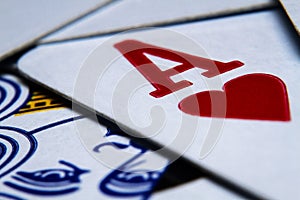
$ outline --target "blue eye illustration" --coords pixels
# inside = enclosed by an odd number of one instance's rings
[[[32,172],[25,172],[21,171],[16,173],[16,175],[11,177],[18,183],[9,182],[5,182],[4,184],[15,189],[28,193],[39,195],[59,195],[68,193],[73,192],[79,189],[78,184],[81,182],[79,177],[83,174],[89,172],[89,170],[85,170],[81,169],[70,163],[65,161],[60,161],[58,162],[72,169],[48,169],[40,170]]]
[[[114,170],[109,174],[100,182],[99,187],[100,191],[108,195],[119,197],[133,197],[139,196],[146,200],[149,197],[152,190],[156,183],[159,179],[162,173],[162,170],[147,170],[142,167],[139,169],[139,165],[147,161],[144,160],[137,161],[144,153],[148,151],[145,147],[139,145],[131,140],[121,143],[119,141],[115,142],[115,141],[104,143],[97,145],[94,149],[95,152],[99,152],[102,147],[110,145],[120,149],[125,149],[129,147],[134,148],[139,151],[136,155],[122,165],[117,169]],[[121,137],[122,133],[117,130],[112,130],[108,128],[105,137],[110,137],[114,136]]]
[[[153,187],[161,175],[161,172],[155,171],[136,170],[128,172],[121,171],[119,170],[115,170],[110,174],[101,182],[100,186],[100,190],[105,193],[109,195],[122,197],[137,196],[143,196],[146,200]]]

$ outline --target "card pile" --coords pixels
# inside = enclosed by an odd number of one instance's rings
[[[297,132],[300,128],[300,82],[300,56],[299,51],[300,3],[294,0],[213,1],[169,0],[133,0],[41,1],[33,0],[21,2],[13,0],[0,5],[0,22],[2,29],[0,34],[0,199],[8,200],[53,199],[266,199],[300,199],[300,136]]]

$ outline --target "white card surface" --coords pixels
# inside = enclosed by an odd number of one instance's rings
[[[300,36],[300,5],[298,1],[294,0],[280,0],[280,1],[289,17],[298,33]]]
[[[66,1],[41,1],[37,0],[21,1],[11,0],[13,1],[5,1],[1,3],[0,10],[0,26],[1,24],[0,40],[1,44],[0,49],[0,60],[31,44],[47,34],[59,28],[68,23],[108,2],[107,0],[73,1],[68,0]]]
[[[123,31],[129,29],[148,26],[154,26],[186,21],[205,18],[244,12],[263,8],[267,8],[275,5],[276,1],[271,0],[237,1],[239,0],[224,1],[221,3],[215,0],[210,1],[176,0],[166,0],[162,1],[158,0],[148,0],[144,1],[136,0],[131,0],[129,1],[117,1],[106,7],[76,22],[71,24],[41,40],[41,42],[50,42],[82,37],[119,31]]]
[[[233,194],[225,190],[224,190],[214,183],[206,179],[200,179],[195,181],[164,191],[159,193],[154,194],[151,199],[156,200],[160,200],[170,199],[179,200],[187,198],[187,197],[191,199],[212,199],[216,200],[220,199],[227,200],[237,200],[246,199]]]
[[[6,114],[5,118],[1,117],[0,134],[0,199],[120,199],[152,199],[151,194],[154,186],[164,172],[169,160],[144,148],[136,146],[127,138],[120,135],[112,129],[105,127],[97,122],[70,109],[67,105],[45,91],[39,91],[29,86],[14,75],[8,74],[0,74],[0,83],[1,101],[1,105],[10,105],[1,110],[0,114]],[[200,198],[217,199],[221,197],[227,199],[233,198],[242,199],[205,178],[202,178],[192,183],[187,183],[167,191],[163,190],[153,197],[155,199],[165,198],[171,195],[183,195],[187,198]],[[86,136],[94,139],[92,144],[87,144],[84,138]],[[153,164],[161,163],[162,169],[156,171]],[[185,193],[180,187],[191,192]],[[107,158],[113,158],[111,163]],[[175,177],[179,174],[171,174]],[[185,176],[183,170],[181,175]]]
[[[268,198],[281,199],[294,199],[300,197],[298,186],[300,182],[299,172],[300,164],[298,160],[300,154],[299,117],[300,107],[298,103],[300,96],[299,92],[300,86],[298,79],[300,75],[297,47],[289,34],[289,29],[282,22],[280,13],[273,11],[262,12],[177,26],[169,26],[170,31],[151,30],[137,32],[112,38],[105,37],[54,44],[42,45],[23,56],[18,64],[20,69],[25,75],[63,95],[95,110],[106,117],[114,120],[129,132],[148,137],[178,154],[182,154],[197,164],[204,166],[237,183]],[[122,54],[122,45],[129,45],[124,49],[140,44],[131,40],[169,49],[168,55],[180,52],[187,53],[168,60],[176,61],[187,54],[233,64],[238,68],[219,74],[209,68],[210,64],[203,61],[206,69],[193,68],[181,73],[180,69],[167,72],[180,75],[170,77],[175,82],[188,79],[193,85],[184,89],[173,90],[162,97],[151,94],[155,89],[149,79],[153,78],[154,83],[159,83],[154,77],[163,77],[160,70],[146,76],[139,67],[135,67],[134,64],[144,61],[125,58]],[[185,112],[181,111],[179,103],[185,98],[197,92],[203,106],[199,111],[197,105],[191,108],[183,108]],[[210,107],[207,95],[207,90],[213,90],[218,107],[213,106],[211,113],[205,109]],[[232,86],[234,89],[227,93],[229,104],[222,102],[221,92]],[[156,66],[174,67],[174,62],[163,62],[156,59]],[[224,109],[223,105],[230,106],[223,116],[213,110]],[[138,55],[150,58],[157,53],[148,51]],[[160,125],[159,130],[151,128],[154,123]],[[162,108],[151,109],[157,105]],[[185,57],[193,61],[194,57]]]

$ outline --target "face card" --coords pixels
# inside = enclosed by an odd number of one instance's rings
[[[300,76],[298,50],[293,38],[289,37],[291,31],[282,21],[281,13],[275,10],[271,10],[244,15],[168,27],[169,29],[160,29],[142,30],[116,36],[81,40],[56,44],[41,45],[21,58],[18,64],[21,71],[27,76],[51,88],[57,92],[96,111],[103,116],[114,121],[127,132],[139,137],[149,138],[162,146],[161,153],[171,149],[177,155],[183,155],[199,166],[203,166],[239,184],[268,198],[283,199],[299,197],[300,176],[298,178],[300,137],[297,133],[299,128],[299,85],[298,77]]]
[[[13,0],[13,1],[2,2],[0,10],[0,22],[2,31],[0,33],[0,40],[1,44],[0,49],[0,60],[16,52],[38,40],[38,39],[70,22],[91,11],[103,5],[109,1],[105,0],[92,0],[81,2],[83,1],[40,1],[32,0],[24,2],[22,0],[21,2]]]
[[[53,95],[44,91],[37,92],[36,87],[30,86],[12,74],[0,74],[1,105],[5,105],[6,110],[2,109],[0,113],[8,117],[1,119],[0,134],[0,199],[39,199],[43,198],[60,199],[94,199],[98,198],[105,199],[148,199],[154,190],[154,186],[167,171],[171,177],[180,177],[169,172],[168,159],[160,155],[151,153],[148,149],[138,145],[129,139],[121,135],[119,130],[113,127],[108,128],[100,124],[100,119],[94,120],[87,116],[83,117],[82,114],[71,110],[68,105]],[[184,186],[185,190],[200,192],[202,196],[233,198],[239,199],[241,198],[210,181],[204,174],[197,182]],[[188,198],[197,197],[195,193],[186,194],[183,190],[177,190],[176,194],[184,195]],[[155,198],[163,198],[169,196],[162,189]],[[158,163],[163,167],[159,169],[153,167]],[[180,163],[185,165],[185,169],[189,169],[186,163]],[[172,168],[178,166],[175,161]]]
[[[1,74],[0,78],[1,104],[1,115],[0,138],[0,169],[1,184],[0,195],[1,199],[40,199],[44,197],[54,197],[58,199],[106,198],[111,199],[122,197],[128,197],[128,199],[147,198],[151,193],[154,185],[164,171],[168,163],[167,159],[158,155],[150,157],[148,150],[134,144],[128,139],[119,135],[116,130],[107,128],[90,118],[81,116],[78,112],[72,111],[66,103],[44,91],[39,91],[31,83],[30,87],[14,75],[10,74]],[[83,135],[93,132],[96,137],[94,145],[90,146],[81,141],[80,130],[84,130]],[[152,161],[159,162],[165,166],[159,170],[151,170]],[[115,158],[113,163],[104,158],[110,156]],[[92,156],[102,157],[102,162]],[[117,183],[123,184],[121,188]],[[90,130],[95,128],[95,132]]]
[[[264,8],[268,8],[276,5],[276,1],[268,0],[242,1],[233,0],[235,1],[223,1],[223,3],[216,1],[197,1],[189,0],[185,1],[177,0],[169,0],[161,1],[157,0],[147,1],[132,0],[130,1],[117,1],[102,9],[100,9],[96,12],[52,34],[41,40],[42,43],[46,42],[61,41],[67,39],[77,38],[126,30],[134,28],[152,26],[171,24],[190,21],[198,19],[202,19],[219,16],[223,16],[236,13],[240,13]]]
[[[295,0],[280,0],[281,3],[289,17],[298,33],[299,35],[300,33],[300,8],[299,3]]]

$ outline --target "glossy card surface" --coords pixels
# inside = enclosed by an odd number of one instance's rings
[[[240,185],[268,198],[289,199],[299,197],[299,178],[297,174],[300,165],[298,161],[299,153],[299,115],[300,108],[297,103],[300,96],[299,91],[300,87],[298,79],[300,75],[299,56],[296,43],[291,33],[292,29],[284,24],[282,12],[275,10],[265,11],[179,25],[170,26],[165,29],[140,30],[109,37],[102,37],[42,45],[24,55],[17,64],[24,75],[62,95],[90,109],[95,109],[97,113],[116,122],[128,133],[151,139],[161,145],[160,153],[170,149],[178,156],[183,155],[199,166],[203,166]]]

